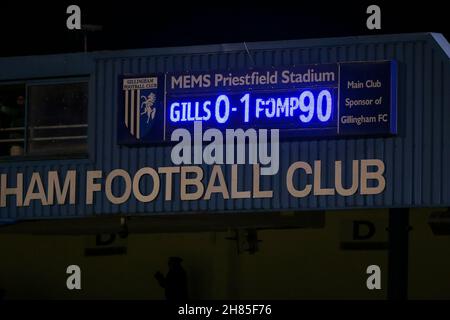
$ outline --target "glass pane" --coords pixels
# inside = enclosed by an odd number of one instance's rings
[[[87,152],[87,117],[88,95],[88,87],[87,83],[73,83],[69,84],[38,85],[29,87],[29,93],[28,129],[29,134],[28,139],[28,153],[33,155],[64,154],[84,153]]]
[[[25,104],[25,86],[22,84],[18,85],[8,85],[0,86],[0,156],[14,156],[23,155],[24,147],[24,126]]]

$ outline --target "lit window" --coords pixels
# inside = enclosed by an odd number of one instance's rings
[[[25,84],[19,85],[6,85],[0,86],[0,156],[19,156],[24,154],[24,131],[25,109]]]
[[[19,156],[23,155],[46,156],[82,154],[87,154],[87,118],[88,96],[88,82],[78,82],[76,83],[50,84],[35,84],[27,86],[25,95],[25,85],[16,85],[0,86],[0,156]]]

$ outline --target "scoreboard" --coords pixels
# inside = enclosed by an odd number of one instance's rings
[[[234,129],[278,129],[281,137],[295,138],[329,136],[346,136],[391,135],[397,132],[397,113],[396,96],[397,66],[395,61],[375,61],[373,62],[354,62],[229,71],[171,73],[125,76],[120,77],[118,121],[119,143],[126,144],[153,143],[169,141],[173,131],[180,128],[192,131],[194,122],[199,120],[205,129],[215,128],[219,130]]]

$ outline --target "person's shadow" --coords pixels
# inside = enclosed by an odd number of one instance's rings
[[[187,280],[187,276],[185,271],[181,265],[182,259],[179,257],[170,257],[168,260],[169,271],[164,278],[163,274],[159,271],[157,271],[154,276],[158,282],[160,286],[165,289],[165,296],[167,301],[172,302],[180,302],[187,301],[188,297]]]

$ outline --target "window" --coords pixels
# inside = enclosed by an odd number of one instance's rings
[[[0,156],[13,156],[26,155],[43,156],[87,154],[87,118],[88,96],[88,82],[77,82],[75,83],[45,84],[31,84],[26,86],[0,86]]]
[[[25,87],[24,83],[19,85],[8,85],[0,86],[0,156],[12,156],[23,155],[24,151],[24,130],[25,108]]]
[[[33,155],[50,154],[82,153],[86,152],[87,140],[87,83],[75,83],[71,84],[45,85],[30,86],[28,89],[29,98],[28,107],[28,140],[28,153]]]

